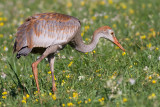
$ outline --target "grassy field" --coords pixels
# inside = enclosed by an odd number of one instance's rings
[[[153,106],[156,107],[160,106],[160,37],[160,0],[0,0],[0,106],[11,106],[13,107],[22,106],[26,107],[35,106],[39,107],[40,105],[45,106],[77,106],[96,107],[100,106],[115,107],[115,106],[120,107],[124,106],[129,107],[133,106],[140,107],[149,107]],[[80,53],[68,46],[64,49],[56,56],[55,73],[57,89],[57,93],[53,95],[51,88],[52,87],[51,74],[49,67],[48,61],[45,59],[38,65],[39,73],[38,77],[41,91],[41,95],[42,105],[40,102],[31,68],[31,64],[40,56],[31,54],[25,57],[21,57],[18,61],[13,53],[13,46],[16,32],[19,25],[21,25],[26,18],[36,13],[43,13],[45,12],[55,12],[67,14],[79,18],[82,24],[82,31],[81,35],[86,43],[88,44],[95,29],[102,26],[107,25],[113,28],[119,41],[126,50],[126,53],[123,52],[109,41],[101,39],[94,51],[89,53]]]

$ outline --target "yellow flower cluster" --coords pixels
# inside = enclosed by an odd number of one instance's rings
[[[26,101],[29,97],[29,94],[26,94],[26,96],[23,96],[23,98],[21,102],[24,103],[26,103]]]
[[[2,17],[1,15],[4,13],[0,12],[0,23],[0,27],[4,26],[4,22],[8,20],[7,19],[6,17]]]
[[[56,100],[56,94],[53,94],[52,97],[53,100]]]
[[[123,8],[121,9],[126,9],[127,7],[125,3],[120,3],[120,6]]]
[[[156,97],[155,93],[153,93],[147,97],[149,98],[147,99],[155,99]]]
[[[73,61],[71,61],[68,65],[69,68],[73,63]]]
[[[5,90],[2,94],[2,98],[5,99],[7,98],[7,92]]]
[[[126,55],[125,51],[124,53],[123,51],[122,56]]]
[[[100,98],[102,99],[98,99],[98,101],[102,104],[100,105],[104,105],[104,97]]]
[[[74,103],[70,102],[66,104],[68,105],[66,106],[70,106],[69,107],[74,105],[72,104]]]
[[[73,94],[73,98],[78,99],[78,93],[74,92]]]

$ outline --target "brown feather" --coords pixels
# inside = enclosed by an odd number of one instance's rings
[[[75,32],[76,29],[78,29],[75,24],[78,23],[80,26],[80,21],[77,19],[71,16],[66,15],[57,13],[42,13],[40,14],[36,14],[27,18],[23,24],[19,27],[17,32],[16,37],[14,48],[14,52],[19,51],[22,47],[27,46],[29,47],[27,48],[33,48],[34,46],[33,39],[34,35],[38,37],[40,37],[40,35],[44,34],[43,36],[49,35],[48,36],[48,38],[55,38],[54,32],[57,32],[57,35],[60,31],[61,32],[68,34],[68,32],[73,33],[71,32]],[[58,40],[62,40],[63,34],[61,37],[57,37]]]

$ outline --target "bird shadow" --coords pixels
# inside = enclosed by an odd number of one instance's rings
[[[28,93],[28,91],[26,87],[22,85],[22,84],[16,72],[13,68],[10,62],[8,62],[8,64],[10,68],[13,72],[15,76],[17,81],[15,81],[15,80],[11,74],[9,72],[9,74],[11,78],[14,83],[14,85],[15,83],[18,90],[18,92],[21,92],[25,94],[26,93]],[[16,89],[11,87],[11,90],[10,95],[14,97],[18,95],[17,92],[17,90]]]

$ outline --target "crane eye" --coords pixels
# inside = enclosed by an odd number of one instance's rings
[[[115,33],[111,32],[111,35],[114,36],[114,34]]]

